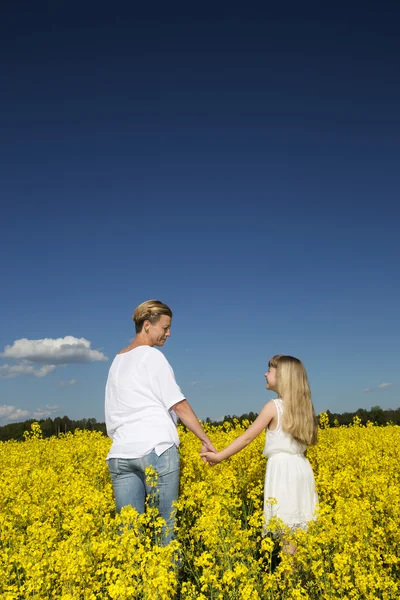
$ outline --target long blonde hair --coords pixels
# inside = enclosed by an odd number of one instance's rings
[[[284,411],[282,423],[283,430],[292,435],[297,441],[308,446],[317,444],[318,426],[317,421],[311,397],[311,392],[307,375],[304,365],[300,360],[294,357],[286,355],[276,355],[269,360],[269,367],[276,368],[277,393],[284,401]]]

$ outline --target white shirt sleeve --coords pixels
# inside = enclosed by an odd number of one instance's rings
[[[176,382],[173,370],[169,363],[163,354],[155,348],[154,351],[148,355],[145,366],[149,377],[151,387],[156,397],[160,400],[167,410],[170,410],[177,403],[186,399]]]

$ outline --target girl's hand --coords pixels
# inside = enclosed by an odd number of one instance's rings
[[[206,452],[207,453],[213,454],[218,452],[217,451],[214,446],[209,439],[207,441],[203,441],[200,453],[202,460],[205,464],[208,460],[203,456]]]
[[[205,461],[211,466],[215,466],[217,464],[221,462],[222,458],[220,457],[220,453],[214,452],[202,452],[200,455],[203,459]]]

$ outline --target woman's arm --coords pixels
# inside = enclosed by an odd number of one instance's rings
[[[200,439],[202,443],[201,454],[208,451],[213,454],[216,450],[207,435],[204,431],[196,415],[186,399],[179,402],[172,407],[175,412],[184,425]]]
[[[256,419],[243,434],[234,440],[231,444],[221,451],[216,453],[210,452],[205,452],[201,453],[201,456],[206,459],[208,463],[212,466],[233,455],[240,451],[252,442],[269,424],[276,414],[276,410],[274,402],[270,401],[265,405]]]

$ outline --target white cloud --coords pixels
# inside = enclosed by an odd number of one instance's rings
[[[196,386],[200,384],[200,381],[193,381],[189,384],[192,386]]]
[[[45,419],[52,416],[58,408],[58,406],[56,405],[46,405],[45,408],[40,408],[36,409],[33,413],[33,417],[37,419]]]
[[[381,389],[385,389],[393,385],[392,384],[391,382],[384,382],[375,387],[371,388],[364,389],[364,392],[368,393],[371,392],[379,391]]]
[[[107,361],[108,359],[100,350],[91,350],[91,342],[83,338],[78,338],[71,336],[64,336],[66,337],[56,339],[48,338],[36,340],[29,340],[25,338],[14,341],[13,345],[9,345],[5,347],[4,351],[0,356],[2,358],[18,360],[38,364],[56,365],[76,363],[87,363],[99,361]]]
[[[43,377],[54,371],[58,365],[85,363],[89,363],[99,361],[106,361],[109,359],[99,350],[95,350],[91,349],[91,342],[83,338],[76,338],[72,336],[65,336],[67,337],[54,339],[48,338],[36,340],[29,340],[25,338],[14,341],[12,345],[7,345],[2,353],[0,353],[0,358],[16,360],[18,364],[12,365],[7,364],[0,366],[0,378],[14,378],[18,376],[24,376]],[[72,385],[77,382],[71,379],[66,385]],[[43,365],[39,368],[35,368],[35,365]]]
[[[40,407],[33,411],[28,410],[19,408],[13,405],[2,405],[0,408],[0,422],[24,421],[28,418],[43,419],[47,418],[55,414],[56,411],[59,407],[56,405],[46,405],[44,408]]]
[[[76,379],[70,379],[72,380],[65,381],[61,381],[58,383],[58,387],[66,387],[74,385],[78,382],[77,381]]]
[[[30,411],[17,408],[16,406],[10,405],[2,405],[0,408],[0,420],[13,421],[18,421],[26,419],[30,415]]]
[[[21,364],[11,365],[7,364],[0,366],[0,378],[8,379],[13,378],[20,376],[24,376],[43,377],[54,371],[56,369],[56,365],[45,365],[40,368],[36,368],[32,365],[24,363],[19,363]]]
[[[16,408],[17,409],[10,414],[7,418],[10,421],[18,421],[26,419],[26,417],[28,417],[30,413],[30,411]]]
[[[13,412],[17,408],[14,406],[7,405],[3,405],[1,406],[0,407],[0,418],[3,418],[7,416]]]

